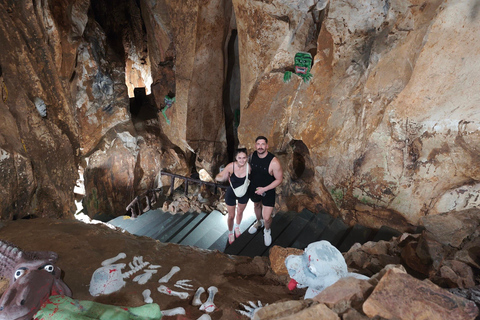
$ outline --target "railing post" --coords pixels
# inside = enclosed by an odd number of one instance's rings
[[[186,197],[188,194],[188,184],[189,184],[187,179],[184,180],[185,186],[185,191],[184,193]]]
[[[175,176],[172,176],[171,179],[170,195],[171,196],[173,196],[174,188],[174,186]]]
[[[147,210],[150,210],[151,208],[151,202],[149,198],[148,192],[148,190],[146,194]]]
[[[139,197],[137,197],[137,202],[139,211],[139,215],[141,215],[143,212],[143,208],[141,203],[141,199],[140,201]]]

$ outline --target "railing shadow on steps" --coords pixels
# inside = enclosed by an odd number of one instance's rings
[[[143,213],[150,210],[152,205],[156,203],[158,199],[157,193],[163,193],[163,188],[158,188],[154,189],[149,189],[139,196],[135,197],[133,201],[126,207],[126,212],[131,211],[131,217],[134,218]],[[211,182],[202,181],[202,180],[171,173],[165,172],[161,172],[161,175],[171,176],[170,194],[172,195],[174,190],[174,183],[176,178],[183,179],[184,181],[184,191],[185,195],[188,195],[188,191],[189,181],[197,184],[210,186],[214,188],[214,194],[216,195],[219,188],[224,189],[228,188],[228,186],[215,183]],[[144,210],[142,203],[143,198],[146,203],[146,207]]]

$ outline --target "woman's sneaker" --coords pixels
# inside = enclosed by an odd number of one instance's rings
[[[251,234],[255,234],[257,232],[259,228],[264,227],[264,221],[262,220],[257,220],[248,230],[249,233]]]
[[[229,244],[232,244],[234,242],[235,238],[235,236],[233,232],[229,232],[228,236],[228,240]]]
[[[241,233],[241,232],[238,225],[236,226],[235,226],[234,230],[235,236],[236,238],[240,237]]]

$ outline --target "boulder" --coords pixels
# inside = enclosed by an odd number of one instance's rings
[[[269,254],[270,264],[273,271],[278,275],[288,275],[288,271],[285,264],[285,260],[287,256],[294,255],[302,255],[304,250],[293,248],[285,248],[275,245],[270,249]]]
[[[480,209],[474,208],[469,210],[457,211],[452,211],[444,213],[422,217],[421,222],[431,237],[444,245],[448,245],[459,249],[466,240],[476,231],[480,230]]]
[[[345,312],[350,308],[354,308],[358,310],[362,310],[362,305],[373,289],[373,287],[368,280],[362,280],[351,277],[347,277],[339,280],[335,283],[324,290],[313,298],[313,300],[324,304],[335,312],[341,314]]]
[[[477,316],[479,311],[474,302],[468,300],[454,295],[428,281],[421,281],[407,274],[394,272],[389,269],[377,285],[372,293],[363,305],[363,311],[367,316],[372,317],[380,316],[389,319],[415,320],[418,319],[448,319],[457,320],[466,319],[473,320]]]

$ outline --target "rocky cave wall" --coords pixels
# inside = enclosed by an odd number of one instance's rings
[[[160,169],[189,176],[192,160],[213,175],[227,158],[227,140],[224,108],[225,90],[229,60],[227,47],[233,30],[238,34],[241,119],[237,139],[252,150],[255,137],[262,134],[270,138],[270,148],[280,160],[285,172],[284,182],[278,192],[278,210],[323,209],[350,222],[376,227],[385,224],[402,229],[417,224],[422,216],[478,206],[479,186],[478,145],[480,141],[477,80],[479,76],[479,1],[414,0],[270,1],[239,0],[127,1],[96,1],[80,0],[35,2],[24,0],[0,3],[0,42],[4,54],[0,55],[0,83],[2,87],[0,137],[0,204],[3,219],[19,218],[27,215],[68,216],[74,212],[73,191],[79,165],[85,169],[85,207],[90,216],[103,213],[119,215],[134,197],[147,189],[169,184],[169,180],[159,178]],[[314,58],[310,84],[295,75],[289,83],[283,83],[283,72],[292,68],[294,54],[300,51],[310,52]],[[176,96],[172,108],[165,109],[164,95]],[[143,88],[151,95],[143,96],[135,88]]]
[[[303,8],[304,15],[299,17],[297,8],[289,1],[266,2],[234,0],[237,16],[240,56],[242,77],[242,114],[239,139],[252,148],[255,135],[263,134],[271,138],[270,147],[281,159],[287,172],[282,194],[285,205],[322,206],[330,212],[340,214],[348,221],[378,227],[383,224],[401,228],[417,224],[422,216],[477,207],[479,199],[478,169],[479,118],[478,105],[480,96],[475,84],[479,77],[478,40],[480,26],[478,1],[390,1],[380,0],[352,1],[332,1],[326,8],[317,44],[310,84],[303,83],[300,77],[294,77],[290,83],[284,85],[282,68],[293,64],[293,56],[298,51],[306,51],[300,33],[313,18],[309,15],[313,8]],[[293,164],[300,160],[305,168],[301,176]],[[290,39],[290,46],[284,45]]]

